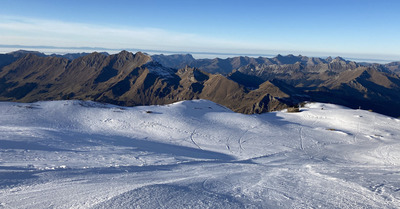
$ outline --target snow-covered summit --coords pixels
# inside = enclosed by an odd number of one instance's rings
[[[178,208],[182,207],[215,208],[394,208],[400,207],[400,152],[400,120],[366,111],[350,109],[332,104],[309,103],[297,113],[289,113],[285,111],[254,115],[247,115],[235,113],[224,107],[206,100],[193,100],[162,106],[123,107],[86,101],[57,101],[26,104],[5,102],[0,102],[0,206],[7,208],[137,208]]]

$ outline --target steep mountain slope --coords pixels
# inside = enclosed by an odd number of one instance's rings
[[[163,106],[140,106],[131,108],[91,102],[69,101],[38,102],[29,104],[0,102],[0,206],[6,208],[202,208],[400,208],[400,153],[400,120],[367,111],[350,109],[330,104],[309,103],[297,113],[278,112],[255,115],[238,114],[210,101],[195,100],[180,102]],[[265,88],[275,88],[266,82]]]
[[[319,86],[321,87],[309,91],[310,96],[316,101],[327,101],[343,105],[354,108],[360,107],[364,109],[370,109],[381,113],[398,117],[400,116],[399,107],[400,109],[400,80],[398,76],[377,71],[376,69],[362,67],[354,70],[346,71],[338,75],[335,79],[329,80]]]
[[[178,71],[171,68],[165,67],[154,61],[151,57],[140,52],[133,54],[123,50],[118,54],[107,56],[100,53],[94,53],[72,60],[56,57],[38,57],[33,54],[29,54],[13,63],[4,67],[0,73],[0,79],[2,87],[0,94],[0,100],[6,100],[28,102],[43,100],[75,99],[99,101],[122,105],[132,106],[137,105],[167,104],[182,100],[199,99],[207,99],[226,106],[233,110],[245,113],[264,112],[274,109],[284,108],[291,104],[289,100],[283,101],[272,97],[268,100],[262,99],[266,96],[256,97],[243,86],[219,74],[212,74],[203,72],[197,69],[186,67]],[[274,102],[274,108],[269,107],[270,100]],[[263,94],[269,94],[265,90]],[[245,97],[246,102],[242,102]]]
[[[164,55],[151,55],[152,59],[167,67],[174,68],[178,69],[183,68],[186,66],[194,67],[207,72],[212,73],[228,74],[233,70],[245,65],[252,64],[258,64],[268,62],[267,58],[261,58],[241,57],[243,56],[223,59],[219,58],[211,59],[195,59],[189,54],[182,55],[178,54],[170,55]]]
[[[256,77],[264,81],[277,79],[296,88],[299,94],[303,94],[308,95],[304,98],[314,101],[327,102],[343,105],[354,108],[360,107],[366,109],[371,109],[378,112],[396,117],[400,117],[400,102],[400,78],[389,71],[382,68],[382,66],[376,66],[362,67],[355,63],[346,61],[340,58],[334,58],[328,64],[328,61],[320,63],[314,66],[309,65],[304,65],[299,62],[289,65],[285,64],[281,65],[249,65],[239,68],[239,72],[246,75],[240,78],[245,78]],[[239,79],[238,82],[248,85],[251,81],[243,81]],[[256,83],[258,83],[257,79],[251,79]],[[290,94],[293,102],[294,94]],[[285,62],[291,62],[286,59]]]
[[[393,73],[396,65],[392,63],[393,68],[389,69],[388,66],[374,64],[368,65],[347,61],[339,57],[334,58],[329,57],[325,59],[291,55],[285,56],[279,55],[273,58],[262,58],[238,57],[223,59],[195,59],[190,55],[149,55],[139,52],[135,54],[125,51],[112,55],[101,53],[95,53],[79,56],[73,60],[55,56],[46,56],[38,52],[20,51],[0,56],[0,100],[27,102],[43,100],[76,99],[98,101],[129,106],[159,104],[168,104],[178,101],[196,99],[207,99],[218,103],[238,112],[250,114],[278,110],[307,101],[329,102],[355,108],[371,109],[374,111],[396,117],[400,117],[400,87],[400,78]],[[213,73],[209,72],[219,72],[224,74]]]
[[[182,68],[186,65],[200,69],[207,72],[214,73],[229,74],[235,69],[250,75],[257,75],[246,71],[246,69],[250,70],[248,66],[252,66],[253,68],[264,69],[264,70],[269,69],[277,71],[285,71],[289,70],[294,71],[304,70],[308,72],[335,71],[341,71],[349,69],[354,69],[360,65],[354,62],[347,61],[340,57],[333,59],[329,57],[325,59],[298,55],[299,56],[289,55],[286,56],[278,55],[272,58],[260,57],[256,58],[244,56],[222,59],[218,58],[212,59],[195,59],[189,55],[181,55],[178,54],[174,55],[153,55],[152,58],[163,65],[172,68]],[[257,76],[263,78],[262,73],[258,72]],[[265,77],[264,80],[269,80],[270,78]]]
[[[264,99],[265,95],[270,94],[269,89],[260,89],[258,94],[254,94],[253,91],[249,91],[239,84],[219,74],[212,74],[204,72],[194,68],[186,68],[179,70],[177,74],[182,78],[180,84],[183,88],[178,95],[179,98],[185,98],[184,95],[194,95],[190,98],[197,98],[210,100],[219,104],[226,106],[234,111],[249,114],[266,112],[286,108],[292,104],[291,101],[284,101],[279,99],[278,96],[272,96],[268,100]],[[187,90],[192,93],[186,93]]]
[[[256,76],[250,75],[245,74],[235,70],[226,76],[230,79],[244,86],[251,88],[258,88],[260,84],[261,84],[265,81],[264,80]]]
[[[10,54],[0,54],[0,73],[2,68],[2,67],[6,66],[12,63],[17,60],[17,58]]]
[[[222,59],[218,58],[212,59],[200,59],[196,60],[189,65],[198,68],[207,72],[216,73],[227,74],[231,72],[232,70],[237,69],[242,66],[244,66],[250,64],[257,64],[265,62],[265,59],[260,57],[260,58],[243,57],[241,56],[242,57],[237,57]]]
[[[398,75],[400,75],[400,62],[391,62],[393,63],[389,63],[385,65],[384,66],[384,67],[393,72],[397,74]]]
[[[56,57],[65,58],[71,60],[73,60],[77,58],[89,55],[91,53],[82,52],[84,53],[69,53],[61,55],[59,54],[54,54],[48,55],[51,57]],[[100,54],[102,54],[106,56],[110,55],[106,52],[100,52]]]
[[[191,63],[195,61],[195,60],[192,55],[188,54],[180,54],[166,55],[160,54],[162,55],[152,55],[151,58],[155,61],[166,67],[172,68],[179,69],[186,67],[187,65],[191,65]]]
[[[47,57],[47,55],[41,52],[37,51],[20,50],[16,51],[8,53],[8,54],[13,56],[17,58],[20,58],[26,56],[28,54],[33,54],[39,57]]]
[[[140,53],[134,54],[124,51],[118,54],[109,56],[97,53],[94,53],[71,61],[64,58],[52,57],[37,57],[36,55],[30,54],[3,68],[0,74],[2,80],[2,84],[6,87],[1,94],[2,99],[13,98],[16,100],[28,102],[33,101],[54,99],[69,98],[73,97],[79,99],[95,99],[98,93],[103,91],[114,85],[129,74],[132,70],[148,62],[150,58]]]
[[[290,55],[286,57],[279,55],[276,57],[271,59],[273,64],[263,63],[265,64],[252,65],[252,64],[240,67],[238,71],[244,74],[256,76],[264,80],[280,79],[294,86],[302,87],[305,86],[316,86],[344,71],[356,69],[359,65],[354,62],[346,61],[339,57],[333,59],[329,57],[327,59],[315,58],[310,58],[302,56],[297,56]]]

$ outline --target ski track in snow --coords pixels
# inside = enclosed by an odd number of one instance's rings
[[[300,145],[300,149],[304,151],[304,147],[303,142],[304,141],[303,136],[303,127],[300,127],[299,130]]]
[[[216,104],[205,100],[185,101],[163,106],[123,107],[86,101],[57,101],[28,104],[0,102],[0,208],[400,208],[400,120],[362,110],[354,110],[331,104],[309,103],[298,113],[276,112],[257,115],[238,114]]]
[[[193,144],[200,149],[202,149],[195,141],[193,137],[195,135],[196,129],[194,129],[190,136],[190,138]]]
[[[239,137],[238,141],[238,145],[240,150],[238,151],[242,152],[243,150],[242,143],[243,145],[243,138],[249,130],[247,130],[249,129],[245,130],[241,136]]]

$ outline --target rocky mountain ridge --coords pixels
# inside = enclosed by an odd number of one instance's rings
[[[107,56],[100,53],[94,53],[71,60],[64,58],[50,56],[42,57],[29,53],[10,64],[3,67],[0,72],[0,100],[5,101],[31,102],[41,100],[77,99],[98,101],[130,106],[139,105],[167,104],[182,100],[205,99],[216,102],[238,112],[247,113],[258,113],[281,109],[293,105],[288,101],[281,101],[279,97],[266,93],[253,95],[243,86],[220,74],[211,74],[194,68],[186,67],[179,70],[166,67],[152,60],[150,56],[140,52],[133,54],[125,50],[117,54]]]
[[[182,100],[201,99],[207,99],[225,106],[235,111],[248,114],[265,112],[283,109],[307,101],[329,102],[355,108],[371,109],[378,112],[396,117],[400,116],[400,80],[396,72],[396,64],[380,65],[375,64],[367,65],[345,60],[339,57],[317,58],[291,55],[285,56],[279,55],[273,58],[260,58],[240,57],[221,59],[195,59],[190,55],[156,55],[150,56],[141,52],[135,54],[125,51],[111,55],[104,53],[76,54],[65,57],[20,51],[16,53],[0,55],[0,100],[5,101],[31,102],[41,100],[75,99],[99,101],[128,106],[143,105],[167,104]]]

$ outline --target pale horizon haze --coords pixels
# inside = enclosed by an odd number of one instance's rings
[[[202,1],[159,1],[155,0],[147,1],[87,1],[3,0],[0,10],[0,47],[2,52],[16,48],[48,47],[55,52],[68,52],[68,48],[88,52],[92,49],[105,49],[104,51],[115,51],[125,49],[132,49],[167,52],[182,52],[216,55],[220,54],[253,55],[299,54],[309,56],[338,56],[365,59],[388,60],[400,60],[400,41],[398,37],[400,30],[400,13],[397,11],[400,5],[398,1],[342,0],[336,1],[318,1],[314,0],[296,1]]]

